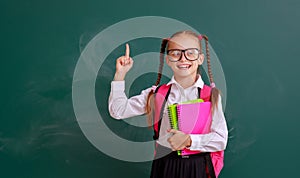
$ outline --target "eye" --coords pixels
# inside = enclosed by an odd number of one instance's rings
[[[198,51],[197,49],[190,49],[186,51],[186,55],[191,56],[197,56],[199,52]]]
[[[170,50],[168,54],[171,56],[175,57],[179,57],[181,55],[181,51],[177,50],[172,50],[171,52]]]

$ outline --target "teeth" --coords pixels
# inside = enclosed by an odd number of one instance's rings
[[[189,65],[180,65],[182,66],[178,66],[178,68],[186,69],[189,68]]]

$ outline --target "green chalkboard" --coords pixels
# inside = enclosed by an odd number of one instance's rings
[[[75,69],[80,57],[93,39],[107,28],[122,21],[138,17],[151,16],[170,18],[187,24],[198,31],[207,35],[222,67],[226,81],[226,103],[225,114],[229,130],[229,138],[225,156],[225,166],[220,176],[225,178],[296,177],[297,173],[300,144],[298,129],[300,122],[298,105],[300,84],[298,80],[300,61],[298,59],[300,34],[299,14],[300,2],[295,0],[256,0],[240,1],[236,0],[218,1],[206,1],[202,0],[184,1],[175,0],[171,1],[98,1],[94,0],[82,1],[27,1],[0,1],[1,37],[1,59],[0,72],[1,78],[0,99],[0,177],[53,178],[67,177],[90,178],[99,177],[103,178],[126,177],[149,177],[151,165],[151,161],[139,162],[124,161],[107,155],[91,142],[83,131],[75,111],[72,94]],[[110,84],[114,74],[116,58],[123,54],[125,42],[130,43],[133,58],[144,53],[159,52],[161,38],[146,36],[129,40],[119,44],[107,55],[98,71],[86,71],[86,73],[97,72],[93,92],[97,109],[106,126],[115,134],[121,138],[135,142],[146,142],[152,139],[152,131],[145,126],[141,127],[131,124],[146,117],[131,118],[127,121],[118,121],[111,118],[107,109]],[[126,79],[133,81],[126,89],[128,96],[132,96],[155,83],[156,72],[146,72],[133,74]],[[97,47],[94,51],[107,49],[122,38],[122,34],[128,33],[125,27],[123,33],[106,35],[110,42]],[[144,61],[146,66],[153,62],[155,58]],[[79,81],[83,87],[90,81]],[[150,28],[163,30],[159,25]],[[162,81],[168,81],[169,77],[165,75]],[[95,136],[106,133],[95,132]]]

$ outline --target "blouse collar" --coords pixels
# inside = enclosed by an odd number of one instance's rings
[[[202,79],[200,74],[197,74],[197,78],[196,82],[191,86],[203,88],[204,84],[203,80]],[[175,79],[173,75],[170,81],[170,82],[167,83],[167,85],[175,84],[180,86],[180,85]]]

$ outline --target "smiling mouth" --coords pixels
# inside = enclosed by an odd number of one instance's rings
[[[184,64],[176,66],[180,69],[188,69],[192,66],[189,64]]]

